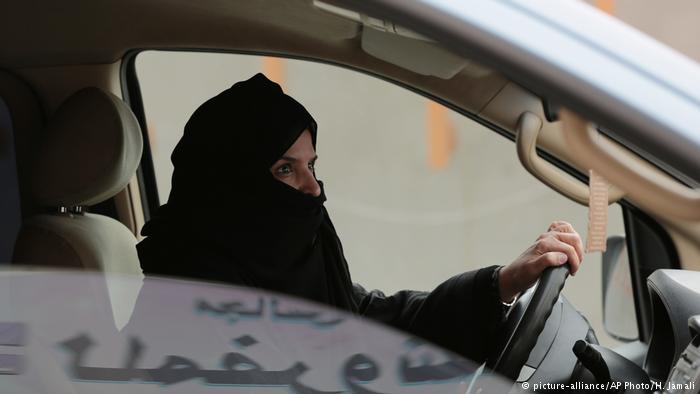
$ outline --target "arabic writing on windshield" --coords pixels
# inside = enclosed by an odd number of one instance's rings
[[[351,352],[343,356],[337,372],[342,386],[335,390],[326,391],[315,388],[303,378],[314,369],[326,365],[314,365],[307,360],[291,362],[285,369],[269,369],[261,362],[243,352],[265,342],[253,333],[248,333],[231,338],[229,342],[239,351],[222,351],[216,368],[208,368],[191,356],[163,353],[161,363],[150,366],[141,366],[144,356],[149,349],[147,342],[138,336],[129,336],[126,341],[123,365],[111,367],[89,365],[91,356],[99,352],[99,345],[88,332],[78,332],[75,336],[58,343],[59,347],[69,354],[66,370],[71,380],[80,381],[115,383],[156,383],[163,386],[172,386],[189,380],[212,386],[233,385],[240,387],[285,386],[295,393],[385,393],[371,389],[371,384],[385,374],[395,375],[397,385],[410,385],[465,380],[473,371],[472,364],[442,352],[443,362],[436,362],[434,352],[414,353],[427,344],[414,338],[404,339],[405,351],[399,355],[395,355],[398,371],[388,371],[381,361],[368,354]],[[211,302],[205,299],[195,299],[194,310],[202,318],[213,318],[230,325],[242,320],[263,319],[275,325],[303,323],[316,330],[326,331],[342,325],[344,317],[294,306],[284,306],[278,298],[261,296],[249,305],[240,300],[225,302]],[[327,363],[327,358],[318,362]]]

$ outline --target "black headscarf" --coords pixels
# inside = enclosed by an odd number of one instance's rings
[[[315,198],[275,179],[269,169],[306,129],[311,133],[314,150],[316,143],[316,122],[303,106],[282,91],[279,85],[269,80],[261,73],[237,83],[200,106],[186,124],[184,134],[171,156],[174,167],[171,192],[168,201],[143,228],[141,234],[148,237],[136,246],[144,273],[186,277],[259,287],[291,294],[353,311],[358,310],[352,298],[352,284],[341,244],[324,206],[325,196],[321,182],[321,195]]]

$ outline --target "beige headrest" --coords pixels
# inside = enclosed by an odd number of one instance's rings
[[[46,206],[64,206],[68,207],[91,205],[101,202],[115,195],[124,188],[133,176],[139,164],[143,147],[140,128],[134,115],[124,102],[116,96],[93,87],[89,87],[76,92],[61,105],[48,123],[46,132],[42,137],[35,163],[32,184],[35,200],[40,204]]]

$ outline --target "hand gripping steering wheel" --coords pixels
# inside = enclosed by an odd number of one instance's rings
[[[539,337],[564,285],[565,281],[569,274],[569,264],[545,269],[539,280],[537,287],[528,304],[521,316],[509,316],[509,321],[512,317],[518,320],[513,329],[505,335],[503,340],[499,345],[498,349],[502,349],[497,356],[487,362],[487,367],[493,371],[514,381],[518,378],[521,369],[527,360]]]

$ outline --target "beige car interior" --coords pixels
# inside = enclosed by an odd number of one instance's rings
[[[84,269],[103,271],[115,325],[119,329],[125,326],[132,312],[140,287],[140,282],[124,280],[124,275],[142,277],[135,245],[137,240],[132,229],[111,217],[87,212],[88,207],[113,197],[118,204],[128,190],[140,161],[143,148],[141,130],[131,109],[119,97],[95,87],[82,88],[67,98],[45,123],[38,102],[28,86],[12,75],[0,71],[0,94],[6,99],[15,134],[22,137],[15,141],[20,189],[24,194],[22,224],[15,242],[12,263],[42,267]]]
[[[609,204],[624,198],[647,210],[666,226],[674,240],[685,268],[700,269],[700,262],[700,230],[697,192],[680,186],[665,173],[622,146],[600,135],[573,114],[558,122],[546,122],[541,99],[501,74],[470,60],[457,58],[425,39],[388,22],[337,10],[322,2],[310,0],[211,1],[157,0],[146,2],[135,0],[113,1],[96,8],[88,0],[80,0],[69,4],[46,2],[44,12],[34,13],[35,6],[26,2],[13,5],[19,18],[9,18],[1,39],[0,67],[18,77],[13,83],[26,84],[41,105],[29,104],[34,112],[40,107],[41,117],[24,116],[25,126],[15,128],[19,172],[26,173],[29,151],[35,152],[49,142],[56,149],[38,162],[40,170],[33,175],[32,184],[44,184],[31,192],[37,200],[56,209],[54,213],[28,217],[33,205],[23,204],[24,227],[17,257],[36,254],[42,226],[57,228],[73,237],[94,224],[124,236],[120,249],[132,248],[136,232],[143,221],[138,187],[133,178],[135,151],[141,148],[133,135],[139,127],[120,106],[122,69],[131,50],[148,49],[177,50],[191,48],[313,59],[352,68],[416,90],[455,109],[472,114],[507,131],[516,142],[513,152],[536,178],[563,195],[582,204],[588,203],[587,186],[536,155],[539,148],[585,174],[592,167],[615,185],[609,188]],[[64,141],[81,132],[81,143],[90,140],[89,132],[110,133],[108,138],[125,140],[118,177],[94,174],[101,179],[79,184],[71,172],[94,165],[99,150],[116,148],[103,146],[85,147],[87,156],[72,163],[75,167],[64,167],[67,156],[76,154],[71,143]],[[84,123],[89,118],[87,110],[64,108],[82,96],[87,105],[105,105],[102,109],[119,115],[124,127],[70,127],[67,111]],[[94,218],[89,214],[58,213],[59,207],[86,205],[115,194],[121,225],[105,217]],[[105,248],[84,266],[100,267],[100,254],[123,253]],[[23,201],[28,200],[28,180],[19,181]],[[90,85],[112,95],[103,96],[98,90],[71,95]],[[607,159],[612,151],[614,157],[624,157],[625,165]],[[0,77],[0,92],[6,91],[8,82]],[[32,29],[27,30],[23,20],[34,20]],[[589,140],[605,139],[586,145],[590,149],[579,149]],[[40,125],[43,117],[50,119],[46,128]],[[66,257],[65,261],[74,264],[76,257]],[[390,52],[397,45],[404,49],[398,52]],[[416,58],[433,60],[426,64]]]
[[[136,239],[131,231],[118,221],[106,216],[84,212],[84,208],[111,198],[125,188],[137,169],[143,148],[140,128],[132,112],[122,100],[97,88],[83,88],[68,98],[49,119],[46,128],[35,143],[36,149],[29,176],[32,200],[39,206],[49,209],[51,213],[37,214],[25,219],[15,245],[13,261],[18,263],[92,269],[133,274],[140,274],[140,269],[135,250]]]

